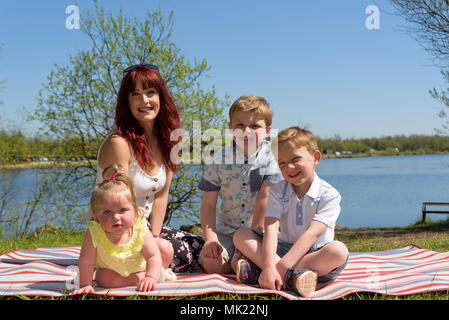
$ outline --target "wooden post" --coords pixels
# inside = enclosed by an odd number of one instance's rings
[[[422,204],[422,223],[425,223],[426,215],[426,204],[424,201]]]

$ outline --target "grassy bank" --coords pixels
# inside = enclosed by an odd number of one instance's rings
[[[420,247],[434,251],[441,252],[449,251],[449,220],[435,222],[417,223],[413,225],[405,227],[379,228],[359,228],[355,229],[345,228],[338,228],[335,238],[345,243],[351,252],[381,251],[406,246],[410,244],[414,244]],[[0,252],[12,251],[18,249],[34,249],[40,247],[51,247],[80,245],[82,241],[83,232],[76,232],[51,228],[44,231],[36,233],[28,237],[23,237],[12,239],[0,239]],[[344,300],[447,300],[449,296],[449,291],[441,291],[405,296],[387,296],[368,293],[362,293],[354,294],[344,297]],[[266,299],[283,299],[282,297],[276,296],[248,296],[219,294],[196,297],[186,297],[186,299],[216,299],[243,300]],[[73,297],[72,299],[102,299],[93,297]],[[136,297],[129,297],[132,299],[154,299],[156,298]],[[17,297],[4,297],[0,299],[17,299]]]
[[[414,244],[420,247],[439,252],[449,251],[449,218],[448,220],[432,221],[428,221],[425,223],[418,222],[412,225],[404,227],[376,228],[359,228],[355,229],[345,228],[339,228],[336,232],[336,238],[346,244],[351,252],[358,252],[379,251],[406,246],[410,244]]]
[[[372,228],[354,228],[337,227],[335,238],[345,243],[351,252],[359,252],[378,251],[401,247],[412,243],[420,247],[439,252],[449,251],[449,218],[448,220],[432,221],[428,221],[425,223],[418,222],[412,225],[404,227]],[[32,249],[40,247],[48,247],[80,245],[82,241],[83,232],[59,229],[54,227],[42,228],[28,236],[23,236],[15,238],[0,238],[0,252],[12,251],[18,249]],[[195,228],[188,230],[195,232]]]

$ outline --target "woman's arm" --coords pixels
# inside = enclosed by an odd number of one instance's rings
[[[127,172],[129,171],[129,165],[131,158],[131,153],[128,144],[125,139],[115,134],[109,136],[99,151],[98,162],[99,167],[103,170],[109,166],[116,164],[120,166]],[[107,171],[105,178],[109,178],[113,173],[108,174]]]
[[[171,170],[166,170],[166,182],[162,190],[155,194],[155,196],[153,204],[152,211],[149,217],[151,228],[153,235],[158,236],[160,234],[166,213],[168,201],[168,196],[173,174]]]

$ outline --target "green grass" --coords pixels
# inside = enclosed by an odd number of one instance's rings
[[[42,232],[33,236],[21,236],[14,238],[8,238],[0,239],[0,252],[6,252],[13,251],[19,249],[33,249],[41,247],[51,247],[68,246],[81,245],[84,233],[85,232],[78,232],[67,230],[51,229],[53,230]]]
[[[416,223],[410,226],[394,228],[375,228],[349,229],[336,232],[336,238],[345,243],[351,252],[381,251],[405,246],[411,244],[437,252],[444,252],[449,250],[449,220],[421,223]],[[34,249],[40,247],[51,247],[81,245],[84,232],[79,232],[50,228],[45,231],[26,237],[24,236],[12,239],[0,239],[0,252],[6,252],[18,249]],[[403,296],[392,296],[369,293],[358,293],[345,296],[341,300],[449,300],[449,290]],[[97,297],[79,296],[73,297],[67,296],[54,298],[14,296],[16,297],[0,297],[1,300],[21,299],[28,300],[141,300],[179,300],[180,298],[147,297],[141,296],[132,296],[124,298],[110,297]],[[226,294],[209,294],[200,296],[182,297],[183,300],[283,300],[283,297],[276,295],[248,295]]]

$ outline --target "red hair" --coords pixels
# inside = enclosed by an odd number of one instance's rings
[[[118,94],[115,115],[116,132],[125,139],[132,149],[136,160],[142,168],[152,165],[152,147],[144,133],[144,129],[140,126],[130,110],[128,100],[128,95],[135,90],[137,84],[139,81],[144,89],[152,87],[156,89],[159,95],[160,103],[160,109],[155,121],[154,129],[158,138],[163,158],[163,162],[171,171],[176,172],[177,168],[170,158],[170,149],[180,141],[171,141],[170,137],[173,130],[181,128],[180,114],[173,97],[165,82],[159,72],[147,66],[137,66],[126,74],[123,78],[121,84]]]

